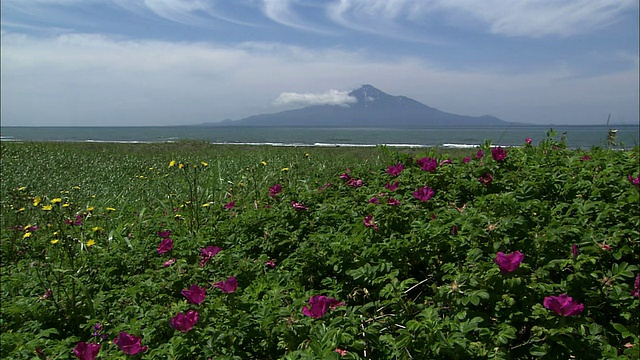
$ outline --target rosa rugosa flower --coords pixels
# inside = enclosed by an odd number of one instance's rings
[[[188,302],[198,305],[202,303],[206,296],[206,288],[204,287],[200,288],[197,284],[193,284],[189,289],[183,289],[181,293],[186,297]]]
[[[498,252],[494,261],[498,266],[503,274],[505,274],[516,270],[520,265],[524,259],[524,255],[519,251],[514,252],[509,254],[505,254],[502,252]]]
[[[114,339],[113,343],[118,346],[119,349],[128,355],[135,355],[148,349],[148,346],[141,346],[141,338],[134,335],[129,334],[125,332],[120,332],[118,338]]]
[[[183,332],[187,332],[192,329],[196,322],[198,321],[199,315],[195,310],[189,310],[186,314],[183,313],[179,313],[170,320],[170,325],[176,330]]]
[[[238,287],[238,283],[235,277],[231,275],[227,280],[223,281],[221,281],[213,285],[213,286],[218,288],[222,291],[226,293],[232,293],[236,291]]]
[[[417,191],[413,192],[414,197],[419,200],[419,201],[424,202],[428,201],[434,194],[434,190],[427,186],[418,189]]]
[[[421,158],[416,161],[423,171],[433,172],[437,170],[438,164],[437,160],[429,157],[424,157],[426,158]]]
[[[545,297],[543,303],[544,307],[553,311],[560,315],[565,316],[571,316],[580,314],[584,309],[584,304],[580,304],[566,294],[562,294],[558,296]]]
[[[397,163],[396,165],[392,165],[388,167],[387,172],[389,175],[394,176],[398,176],[404,169],[404,165],[401,163]]]
[[[505,150],[501,147],[499,146],[491,149],[492,154],[492,158],[496,161],[502,161],[506,158],[507,154]]]
[[[158,254],[163,254],[172,250],[174,244],[172,239],[168,238],[164,238],[159,245],[157,249]]]
[[[334,298],[330,298],[323,295],[313,295],[309,300],[309,306],[305,305],[302,310],[302,314],[315,318],[321,318],[330,309],[334,309],[339,306],[342,306],[346,303],[340,302]]]
[[[78,359],[83,360],[94,360],[96,357],[101,347],[100,344],[89,343],[83,342],[79,342],[73,350],[74,354]]]

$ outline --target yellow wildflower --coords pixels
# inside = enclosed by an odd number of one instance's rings
[[[80,190],[80,187],[78,186],[74,186],[73,189],[78,190]]]
[[[19,209],[18,208],[17,212],[21,212],[25,210],[25,208],[23,207]]]
[[[152,167],[149,168],[150,172],[151,171],[155,169]]]
[[[268,165],[267,164],[267,162],[263,161],[261,161],[261,164],[264,166]]]
[[[201,206],[203,207],[208,207],[212,204],[208,203],[206,203]]]
[[[96,226],[97,227],[93,227],[92,230],[93,232],[102,231],[103,229],[103,228]]]
[[[87,209],[87,211],[91,212],[92,210],[93,212],[94,208],[93,206],[89,206]]]
[[[33,200],[33,206],[38,206],[41,202],[41,198],[39,197],[35,197]]]
[[[16,190],[21,191],[22,191],[26,189],[26,187],[20,187]]]
[[[33,225],[30,224],[28,224],[24,226],[23,229],[24,230],[30,229],[29,228]]]
[[[208,165],[209,164],[203,161],[201,161],[201,165],[204,167],[207,167]]]
[[[50,205],[44,205],[43,207],[42,205],[42,210],[46,211],[50,211],[52,210],[52,206]]]
[[[283,167],[281,171],[285,171],[283,172],[289,171],[289,168],[288,167],[284,167],[284,169]]]
[[[115,211],[116,209],[112,207],[106,207],[106,211]]]
[[[55,236],[56,236],[60,233],[57,231],[56,231],[52,234]]]
[[[65,203],[61,206],[65,207],[69,207],[71,205],[69,203]]]
[[[88,247],[95,245],[95,241],[92,239],[90,239],[86,244],[87,248]]]
[[[175,160],[171,160],[169,164],[169,167],[171,167],[175,166],[176,162]]]
[[[305,153],[304,157],[305,155],[305,158],[309,158],[310,156],[310,154],[309,153]]]
[[[60,241],[58,239],[54,239],[49,242],[52,244],[56,244]]]
[[[31,237],[32,233],[31,232],[27,232],[23,235],[23,239],[25,239]]]
[[[180,163],[178,166],[179,170],[180,169],[184,168],[184,164]]]
[[[145,179],[145,176],[144,175],[140,175],[139,178],[141,179]]]

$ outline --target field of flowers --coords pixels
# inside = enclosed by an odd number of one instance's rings
[[[18,359],[121,359],[125,358],[170,359],[636,359],[640,358],[640,206],[639,148],[619,152],[608,149],[569,150],[551,134],[545,141],[516,148],[492,147],[489,141],[480,148],[448,153],[437,149],[395,151],[382,147],[371,149],[266,148],[210,145],[202,143],[132,144],[2,143],[0,358]]]

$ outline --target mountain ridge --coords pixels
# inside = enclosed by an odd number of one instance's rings
[[[491,115],[475,116],[460,115],[441,111],[405,96],[396,96],[388,94],[370,85],[366,84],[348,94],[351,97],[355,98],[358,102],[342,105],[313,105],[297,109],[270,114],[253,115],[239,120],[227,120],[216,123],[206,123],[201,125],[214,126],[245,126],[316,127],[339,127],[424,128],[446,126],[450,127],[463,126],[503,126],[517,124],[501,120]]]

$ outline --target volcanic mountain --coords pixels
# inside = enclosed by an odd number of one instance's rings
[[[390,95],[370,85],[364,85],[358,89],[351,91],[348,95],[356,99],[353,103],[342,105],[317,105],[270,114],[257,115],[238,120],[229,120],[218,123],[211,123],[207,125],[224,126],[245,126],[320,127],[374,127],[419,128],[469,126],[503,126],[512,124],[492,116],[486,115],[477,117],[454,114],[441,111],[404,96],[396,96]]]

